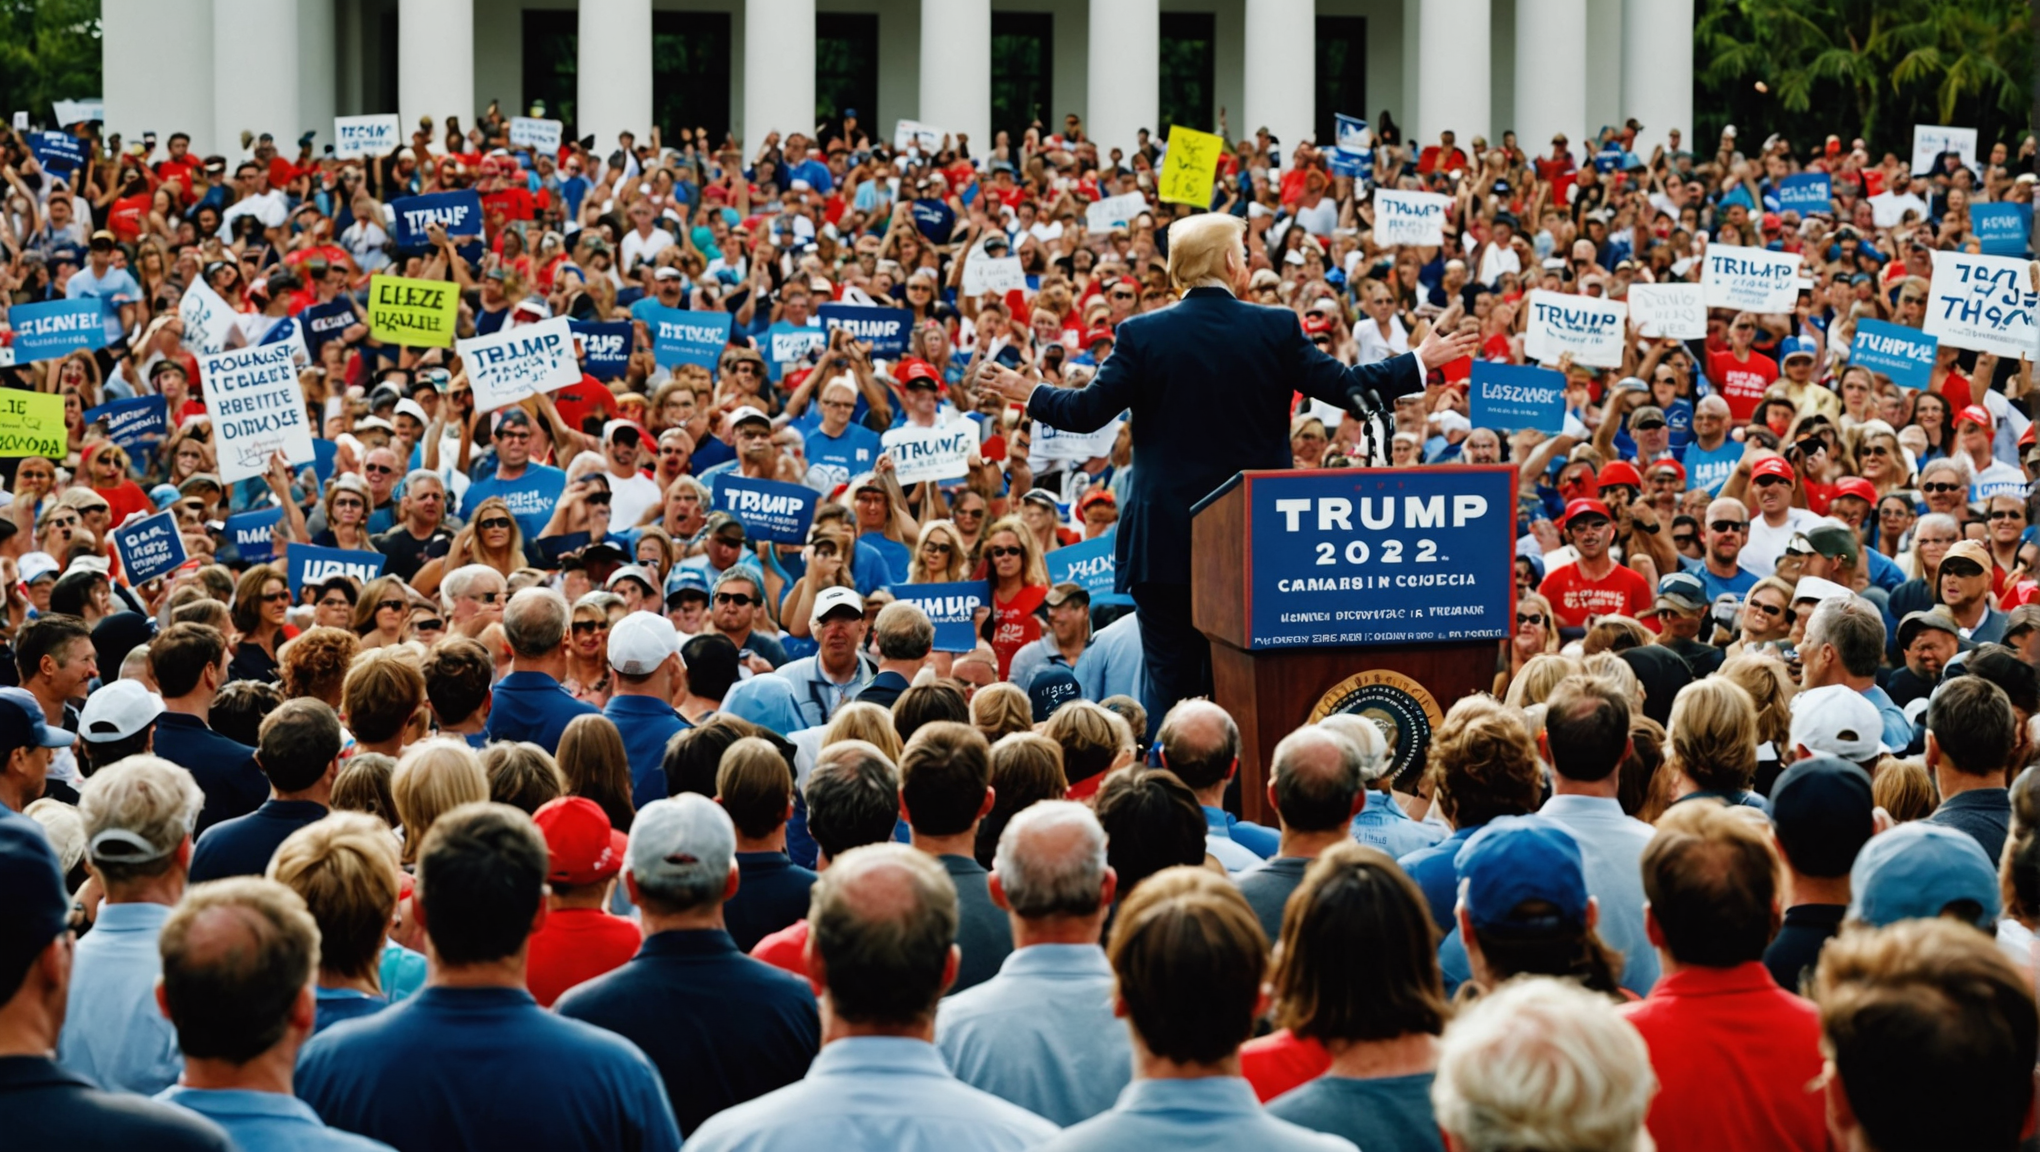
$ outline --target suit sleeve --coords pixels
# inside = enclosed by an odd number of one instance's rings
[[[1385,401],[1423,389],[1423,378],[1414,353],[1406,353],[1373,364],[1347,367],[1318,348],[1304,337],[1299,321],[1292,316],[1287,319],[1291,351],[1292,379],[1296,380],[1295,390],[1313,398],[1345,408],[1350,395],[1372,389]]]
[[[1062,431],[1082,434],[1097,431],[1132,405],[1139,372],[1139,360],[1134,341],[1123,341],[1117,345],[1087,386],[1078,389],[1062,388],[1044,384],[1035,388],[1028,401],[1027,412],[1034,419]]]

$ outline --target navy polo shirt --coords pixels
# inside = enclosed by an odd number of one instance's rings
[[[329,808],[312,801],[288,801],[269,799],[253,813],[216,824],[197,839],[190,865],[190,882],[195,883],[227,877],[263,875],[277,847],[292,833],[327,816]]]
[[[269,783],[254,760],[254,749],[215,732],[202,720],[182,713],[164,712],[157,718],[153,741],[153,753],[190,771],[206,797],[193,833],[202,833],[216,823],[252,813],[269,797]]]
[[[665,931],[649,936],[631,962],[566,992],[554,1006],[558,1015],[602,1027],[636,1042],[659,1068],[682,1133],[691,1133],[713,1114],[802,1079],[820,1046],[817,1003],[806,981],[740,953],[727,932],[705,929]]]
[[[654,697],[616,694],[611,697],[602,713],[618,727],[627,754],[632,782],[634,807],[641,808],[668,795],[667,781],[663,771],[664,752],[672,737],[690,726],[669,703]]]
[[[490,740],[528,741],[539,745],[549,754],[556,754],[559,741],[567,724],[578,716],[600,714],[594,706],[575,699],[551,676],[543,672],[524,671],[507,674],[495,685],[486,731]]]
[[[736,859],[740,872],[739,891],[723,907],[725,925],[739,950],[747,953],[764,937],[787,927],[808,915],[810,891],[817,878],[816,873],[793,863],[784,852],[737,852]]]

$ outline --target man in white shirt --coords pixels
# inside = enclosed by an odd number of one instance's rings
[[[1739,556],[1741,567],[1762,577],[1772,575],[1778,559],[1794,535],[1816,524],[1820,518],[1809,510],[1791,506],[1791,499],[1796,477],[1792,466],[1783,456],[1768,456],[1751,466],[1749,486],[1758,512],[1750,518],[1748,538]]]
[[[235,221],[244,216],[255,216],[267,231],[282,228],[286,220],[289,207],[287,198],[281,190],[267,187],[264,168],[252,162],[245,162],[236,169],[235,180],[238,198],[223,214],[217,234],[222,240],[231,240]]]
[[[634,229],[621,240],[619,267],[625,276],[634,276],[640,264],[651,264],[658,254],[675,243],[672,233],[655,226],[655,211],[649,202],[641,200],[630,207],[629,214]]]
[[[659,503],[662,497],[658,484],[639,468],[642,443],[638,426],[629,421],[620,419],[608,421],[604,428],[603,449],[608,471],[611,496],[610,532],[621,533],[636,525],[647,510]]]

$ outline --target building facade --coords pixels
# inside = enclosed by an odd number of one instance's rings
[[[875,138],[906,117],[984,142],[1038,118],[1053,132],[1074,112],[1103,146],[1130,148],[1138,130],[1174,124],[1215,131],[1222,110],[1235,137],[1266,125],[1286,146],[1309,135],[1327,143],[1334,111],[1374,118],[1387,108],[1410,139],[1427,141],[1449,128],[1463,141],[1513,128],[1532,152],[1561,130],[1575,141],[1603,125],[1639,118],[1644,148],[1691,124],[1693,0],[577,0],[102,0],[107,126],[128,136],[188,131],[201,152],[232,150],[243,131],[272,132],[284,149],[307,129],[330,142],[333,116],[397,111],[406,125],[457,114],[466,125],[493,100],[508,114],[528,112],[533,101],[609,149],[619,132],[662,124],[670,141],[681,127],[735,132],[750,150],[765,131],[798,131],[852,108]]]

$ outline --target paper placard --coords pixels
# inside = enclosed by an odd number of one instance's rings
[[[1226,149],[1225,140],[1217,135],[1172,125],[1169,130],[1168,143],[1158,187],[1160,201],[1188,204],[1203,211],[1210,207],[1219,159]]]
[[[1037,420],[1034,424],[1034,432],[1030,455],[1032,459],[1075,461],[1079,462],[1109,455],[1116,441],[1122,421],[1115,419],[1098,430],[1086,433],[1078,433],[1058,429]]]
[[[1116,527],[1099,537],[1050,551],[1045,557],[1051,585],[1062,583],[1076,583],[1088,590],[1094,604],[1115,593],[1116,565],[1115,551]]]
[[[2030,229],[2030,204],[2006,203],[1972,203],[1969,207],[1971,225],[1983,254],[2018,257],[2028,253]]]
[[[232,307],[203,281],[196,281],[186,288],[179,303],[179,317],[183,326],[182,346],[188,350],[201,353],[216,353],[222,351],[235,323],[235,313]]]
[[[457,286],[450,282],[377,275],[371,278],[368,313],[370,337],[382,343],[421,347],[451,347],[456,337],[459,299]]]
[[[729,341],[733,317],[729,313],[689,311],[658,306],[647,310],[645,319],[654,343],[654,356],[657,364],[668,367],[693,363],[715,370]]]
[[[581,340],[584,369],[589,376],[601,381],[616,380],[626,374],[633,344],[633,330],[629,320],[611,322],[590,322],[570,321],[570,331]]]
[[[429,225],[440,224],[450,239],[479,236],[484,233],[484,218],[480,195],[471,189],[398,198],[389,204],[393,215],[391,236],[400,249],[428,250],[432,245],[428,232]]]
[[[1475,358],[1471,366],[1469,402],[1471,423],[1476,427],[1508,432],[1531,428],[1553,436],[1563,432],[1566,412],[1566,376],[1552,369],[1496,363]]]
[[[1945,151],[1959,154],[1963,166],[1977,170],[1977,130],[1973,127],[1957,127],[1926,125],[1914,125],[1911,170],[1916,175],[1928,173],[1933,170],[1935,158]]]
[[[2040,356],[2040,329],[2035,322],[2036,309],[2040,309],[2040,295],[2034,292],[2028,260],[1936,250],[1924,331],[1955,347],[1994,352],[2005,357]]]
[[[776,383],[781,379],[788,368],[811,353],[826,347],[828,339],[828,330],[819,324],[800,326],[781,321],[771,325],[761,335],[759,340],[767,366],[769,378]]]
[[[817,315],[826,330],[846,329],[854,338],[868,345],[872,355],[886,359],[896,359],[907,354],[913,327],[913,313],[908,309],[836,304],[823,304],[817,310]]]
[[[88,98],[77,100],[53,100],[53,111],[56,124],[67,127],[82,122],[105,121],[104,101],[100,98]]]
[[[1777,193],[1780,211],[1797,211],[1803,216],[1816,213],[1831,213],[1833,209],[1831,177],[1825,173],[1802,173],[1786,177],[1778,186]]]
[[[159,394],[112,401],[84,411],[83,418],[88,425],[104,420],[108,436],[124,448],[133,449],[147,442],[167,435],[167,400]]]
[[[265,563],[275,556],[274,531],[282,516],[282,508],[270,508],[228,516],[223,524],[228,542],[234,546],[243,564]]]
[[[1148,205],[1144,193],[1134,191],[1095,201],[1086,207],[1086,228],[1094,232],[1104,232],[1120,226],[1128,225],[1143,212],[1148,211]]]
[[[523,117],[512,117],[509,127],[509,138],[512,146],[529,147],[538,151],[557,152],[561,146],[563,133],[562,121],[554,119],[542,119]]]
[[[1524,347],[1526,355],[1545,363],[1556,363],[1567,350],[1572,352],[1575,363],[1600,367],[1620,367],[1626,340],[1627,306],[1623,302],[1535,290],[1528,297],[1530,311],[1526,327]]]
[[[1638,284],[1630,285],[1626,296],[1632,322],[1642,336],[1652,338],[1705,339],[1707,315],[1703,286],[1696,284]]]
[[[1864,317],[1857,322],[1849,353],[1850,363],[1887,376],[1894,384],[1911,389],[1923,389],[1929,386],[1938,346],[1938,338],[1909,327]]]
[[[970,652],[977,646],[976,611],[990,604],[989,584],[986,580],[944,583],[894,583],[886,587],[896,600],[911,602],[920,607],[929,617],[934,626],[933,650],[947,652]]]
[[[1398,191],[1377,187],[1373,195],[1374,226],[1373,231],[1374,242],[1379,246],[1439,246],[1443,244],[1443,226],[1446,213],[1452,202],[1450,197],[1433,193]]]
[[[280,450],[291,465],[312,463],[316,454],[290,344],[277,344],[238,349],[200,357],[201,380],[215,432],[218,472],[226,485],[265,475],[270,457]]]
[[[804,485],[741,477],[730,472],[715,476],[713,492],[713,509],[729,512],[745,525],[748,540],[804,545],[820,494]]]
[[[60,461],[66,456],[68,439],[64,419],[64,402],[60,394],[31,392],[15,389],[0,389],[0,457],[38,456]]]
[[[882,448],[891,456],[896,469],[896,478],[901,485],[956,479],[968,475],[968,460],[978,447],[977,424],[967,420],[955,420],[930,429],[905,426],[887,431],[881,435]]]
[[[395,150],[402,142],[400,122],[397,114],[386,114],[334,117],[334,158],[339,159],[359,158],[385,155]]]
[[[962,282],[963,295],[973,297],[1026,289],[1026,279],[1021,260],[1018,256],[991,258],[975,251],[966,262]]]
[[[1351,156],[1369,155],[1372,151],[1373,141],[1368,122],[1363,118],[1335,112],[1335,150]]]
[[[173,513],[168,510],[145,517],[131,518],[110,532],[120,559],[123,578],[130,585],[145,583],[174,571],[186,562],[187,553]]]
[[[1710,245],[1705,254],[1702,283],[1707,306],[1766,313],[1790,313],[1795,306],[1802,286],[1799,276],[1801,258],[1798,253],[1773,252],[1759,248]]]
[[[566,317],[555,317],[536,323],[507,327],[491,335],[457,341],[455,347],[472,387],[475,411],[484,413],[580,382],[582,376],[574,350],[573,335]]]
[[[913,120],[901,119],[896,124],[893,145],[895,152],[903,152],[912,147],[931,154],[937,152],[946,133],[938,127]]]
[[[289,586],[294,599],[299,598],[307,585],[316,585],[338,576],[352,577],[358,586],[364,586],[381,575],[389,557],[380,552],[318,547],[294,542],[290,547],[287,568]]]
[[[6,311],[13,333],[12,347],[16,364],[61,358],[74,350],[90,350],[104,347],[106,343],[104,302],[96,297],[74,300],[56,300],[43,303],[14,305]]]

